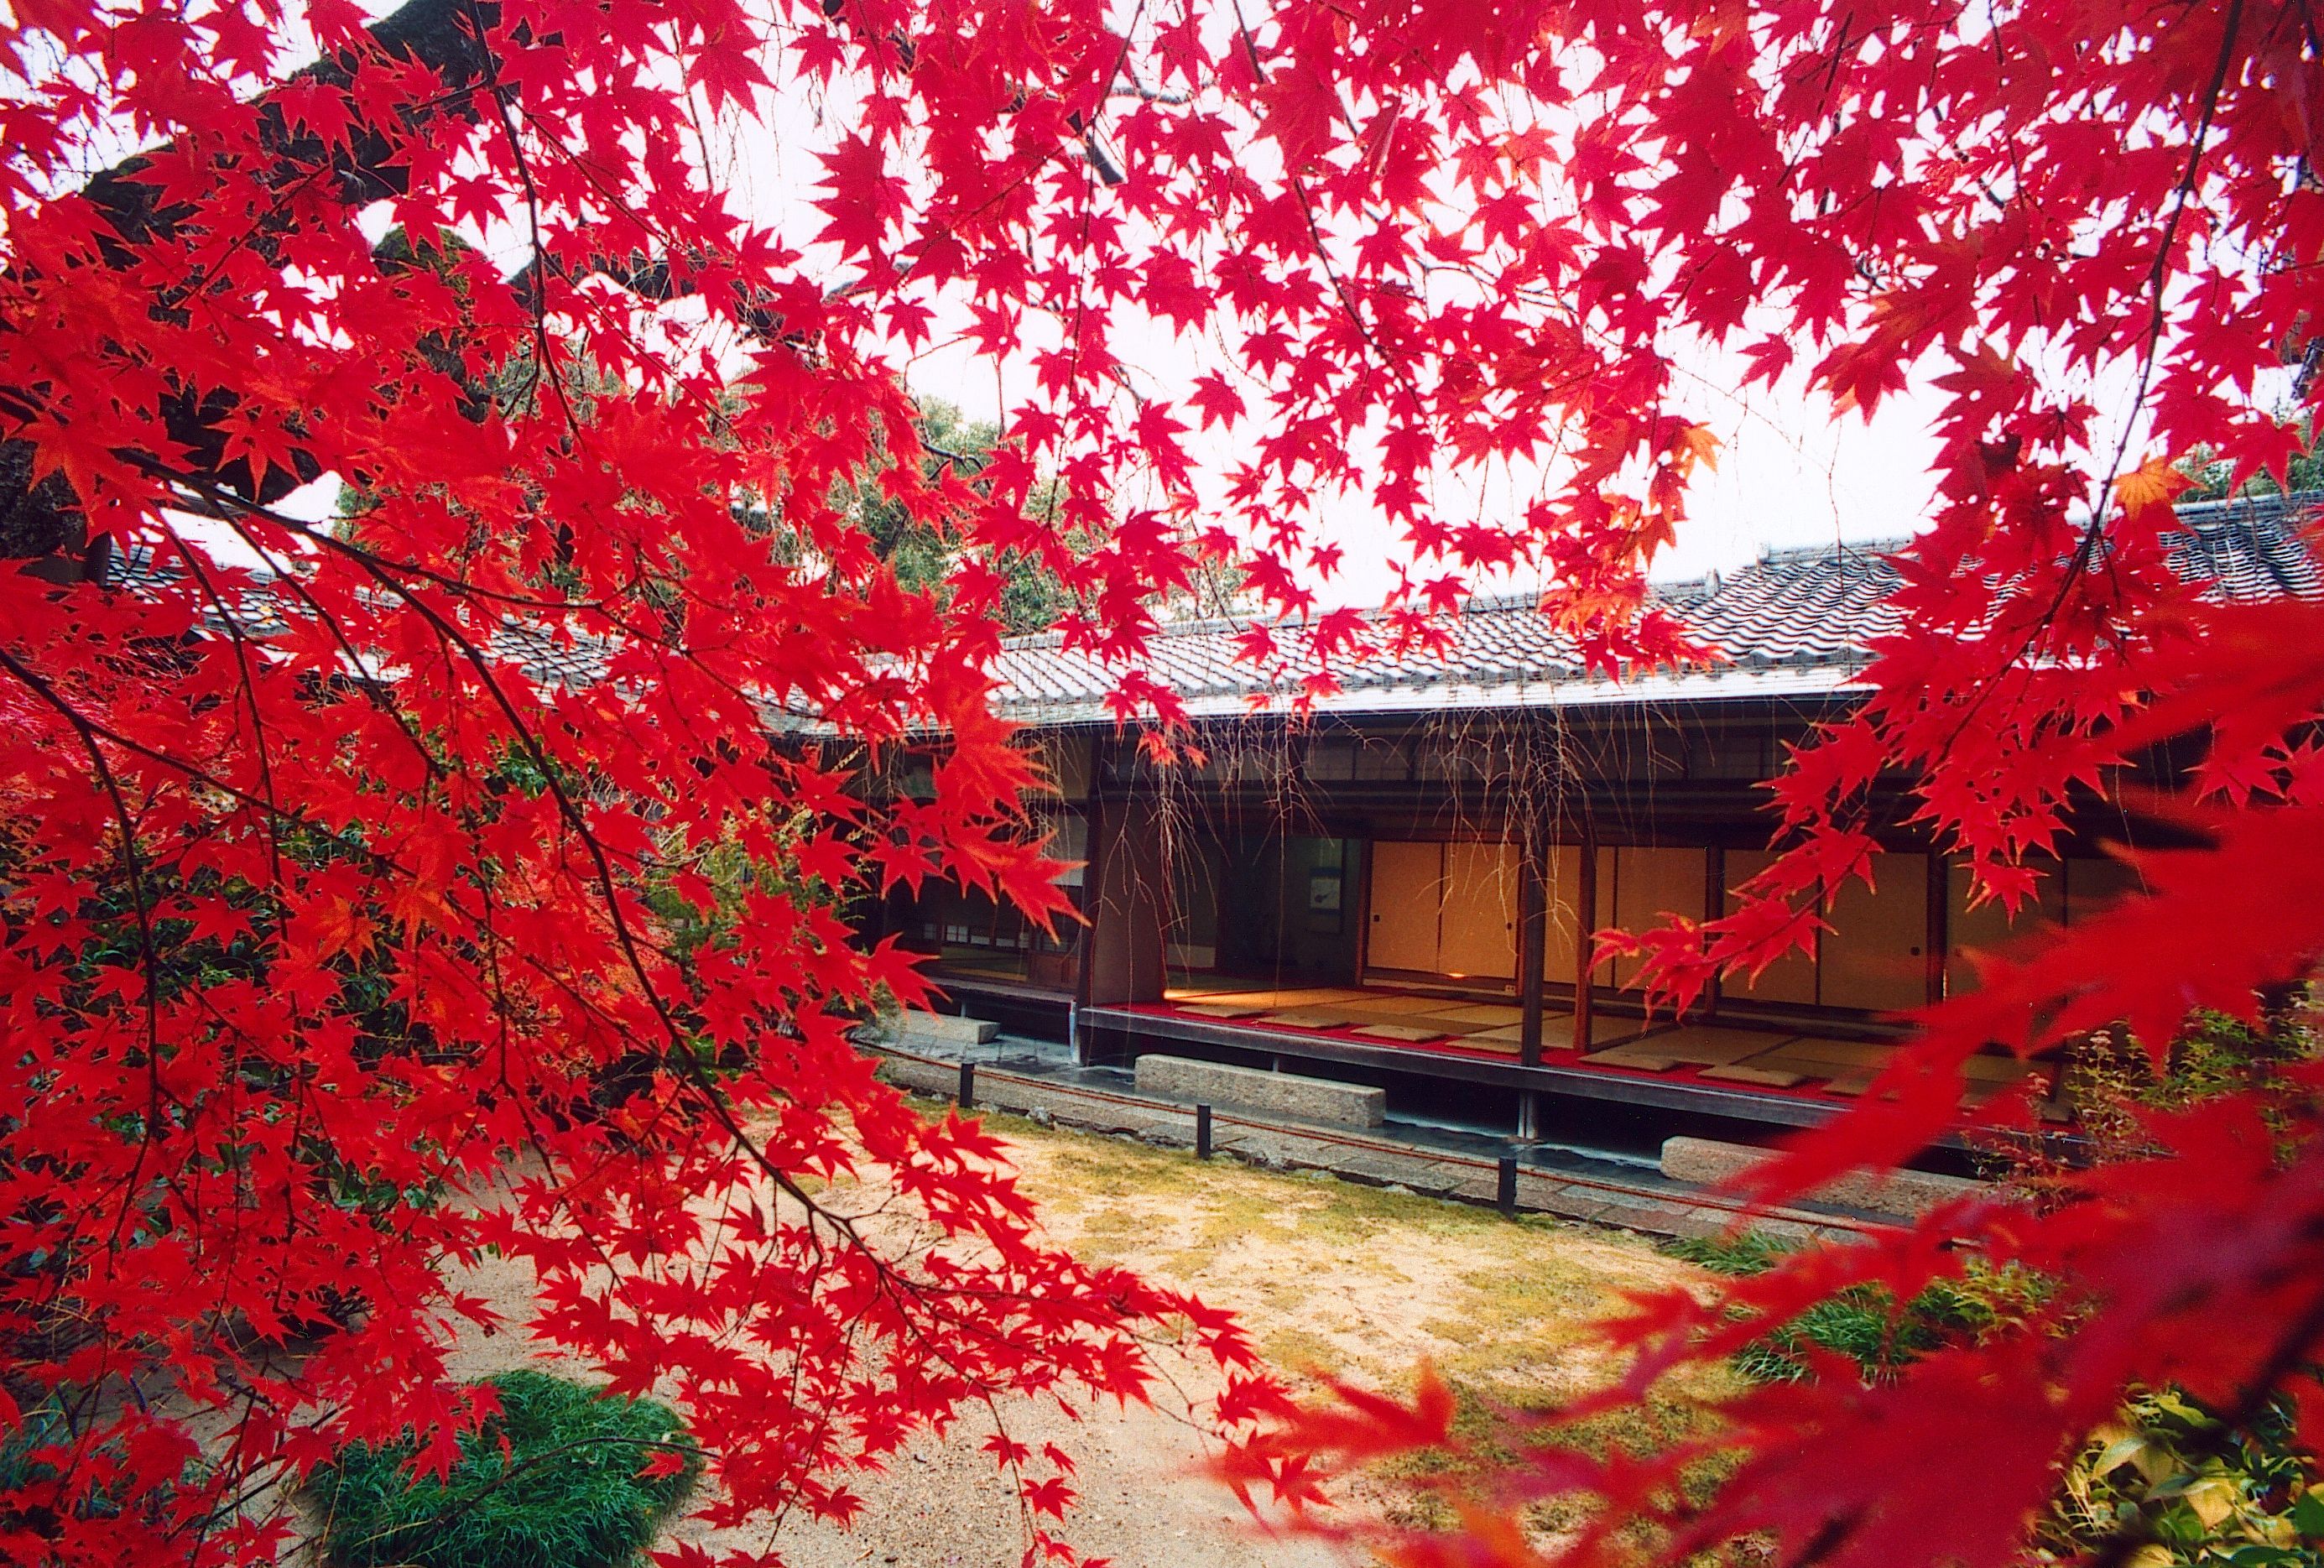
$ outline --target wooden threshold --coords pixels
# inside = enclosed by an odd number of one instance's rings
[[[1066,1006],[1074,1001],[1073,988],[1042,986],[1006,977],[956,973],[923,970],[923,976],[949,998],[969,993],[1004,997],[1016,1001]]]
[[[1533,1068],[1510,1061],[1386,1043],[1371,1044],[1233,1022],[1159,1015],[1131,1008],[1092,1006],[1079,1014],[1082,1031],[1119,1035],[1151,1047],[1177,1041],[1305,1059],[1337,1062],[1407,1074],[1791,1127],[1820,1126],[1845,1111],[1844,1103],[1819,1103],[1803,1096],[1755,1093],[1745,1088],[1670,1081],[1547,1063]]]

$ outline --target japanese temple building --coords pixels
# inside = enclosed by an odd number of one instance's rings
[[[873,925],[929,955],[929,970],[959,1010],[1061,1042],[1093,1065],[1161,1051],[1379,1084],[1406,1105],[1536,1134],[1564,1130],[1601,1141],[1694,1126],[1730,1135],[1816,1122],[1863,1091],[1902,1031],[1893,1016],[1975,983],[1962,954],[2011,935],[1997,909],[1969,907],[1966,877],[1903,821],[1903,779],[1872,805],[1885,830],[1871,889],[1853,881],[1829,900],[1818,950],[1713,992],[1683,1018],[1646,1016],[1627,964],[1587,964],[1591,930],[1720,914],[1735,889],[1767,862],[1764,781],[1817,721],[1849,708],[1898,579],[1877,546],[1775,551],[1729,576],[1658,590],[1726,662],[1618,681],[1587,673],[1529,599],[1475,600],[1454,620],[1448,650],[1353,667],[1305,722],[1252,709],[1265,690],[1235,655],[1239,624],[1213,621],[1166,626],[1145,667],[1194,716],[1202,761],[1157,766],[1105,706],[1119,674],[1045,636],[1013,640],[998,659],[1002,713],[1034,729],[1058,787],[1043,808],[1087,926],[1048,939],[1004,906],[937,888],[878,910]],[[2302,537],[2305,496],[2185,506],[2173,564],[2212,594],[2239,598],[2324,595],[2324,577]],[[2124,891],[2132,873],[2100,848],[2139,829],[2092,800],[2025,923],[2084,919]],[[2045,1069],[1998,1054],[1970,1064],[1972,1101]]]

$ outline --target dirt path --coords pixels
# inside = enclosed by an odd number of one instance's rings
[[[1425,1359],[1472,1405],[1537,1407],[1571,1397],[1607,1373],[1586,1325],[1618,1306],[1620,1292],[1688,1279],[1692,1271],[1637,1239],[1536,1217],[1518,1221],[1417,1196],[1253,1169],[1107,1138],[1046,1130],[1010,1118],[995,1118],[1053,1236],[1093,1261],[1120,1263],[1237,1312],[1268,1357],[1284,1370],[1399,1390]],[[1123,1568],[1318,1568],[1344,1560],[1313,1542],[1262,1538],[1231,1494],[1200,1472],[1204,1444],[1194,1426],[1159,1409],[1102,1410],[1075,1424],[1047,1405],[1005,1409],[1012,1435],[1036,1445],[1053,1440],[1075,1456],[1081,1498],[1068,1533],[1078,1547]],[[861,1480],[866,1509],[853,1531],[797,1521],[775,1536],[678,1526],[670,1537],[714,1548],[778,1548],[793,1568],[893,1563],[913,1568],[1017,1568],[1026,1538],[1013,1499],[981,1446],[987,1429],[970,1421],[943,1441],[915,1442],[885,1474]],[[463,1282],[515,1321],[498,1336],[461,1345],[456,1368],[472,1377],[538,1360],[520,1324],[530,1314],[530,1275],[504,1264],[486,1266]],[[1414,1502],[1392,1477],[1350,1501],[1357,1508],[1410,1508]],[[1199,1381],[1181,1392],[1196,1402],[1215,1391]]]

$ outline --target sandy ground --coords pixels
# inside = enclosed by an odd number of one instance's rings
[[[1052,1441],[1074,1457],[1080,1502],[1071,1515],[1069,1536],[1084,1554],[1110,1559],[1116,1568],[1317,1568],[1347,1561],[1313,1542],[1264,1538],[1232,1494],[1204,1475],[1204,1438],[1185,1415],[1188,1404],[1213,1391],[1207,1382],[1189,1380],[1175,1401],[1167,1397],[1155,1407],[1104,1407],[1074,1422],[1047,1402],[1015,1401],[1002,1409],[1011,1436],[1036,1448]],[[981,1445],[992,1425],[971,1416],[939,1442],[925,1437],[909,1444],[884,1473],[850,1478],[866,1507],[852,1530],[803,1518],[770,1528],[714,1530],[682,1518],[667,1532],[664,1544],[694,1543],[716,1554],[738,1548],[779,1552],[789,1568],[890,1563],[919,1568],[1019,1568],[1028,1536],[1013,1493]],[[503,1262],[487,1264],[463,1275],[460,1284],[512,1321],[499,1334],[463,1342],[451,1360],[454,1371],[473,1379],[525,1365],[586,1377],[586,1368],[540,1355],[521,1328],[532,1296],[530,1268]]]
[[[1071,1446],[1083,1499],[1069,1517],[1066,1535],[1078,1549],[1123,1568],[1296,1568],[1343,1563],[1347,1559],[1312,1541],[1263,1538],[1230,1493],[1190,1471],[1200,1452],[1194,1434],[1150,1408],[1100,1415],[1076,1425],[1054,1415],[1044,1420],[1021,1408],[1010,1412],[1012,1435]],[[853,1531],[814,1523],[791,1526],[776,1534],[704,1531],[679,1525],[670,1536],[710,1546],[776,1546],[791,1568],[837,1568],[840,1564],[890,1563],[919,1568],[1018,1568],[1027,1540],[1013,1497],[973,1438],[918,1444],[886,1475],[863,1487],[866,1511]]]
[[[1191,1155],[994,1117],[1053,1237],[1093,1260],[1120,1263],[1237,1312],[1269,1360],[1309,1384],[1323,1375],[1396,1391],[1425,1360],[1472,1402],[1521,1408],[1556,1403],[1607,1375],[1587,1324],[1619,1306],[1619,1292],[1686,1280],[1692,1272],[1635,1238],[1537,1218],[1510,1222],[1489,1213],[1406,1194],[1192,1158]],[[1266,1537],[1227,1490],[1202,1472],[1205,1440],[1183,1412],[1215,1388],[1181,1364],[1170,1375],[1185,1380],[1160,1408],[1101,1409],[1073,1422],[1048,1404],[1020,1403],[1003,1411],[1012,1436],[1036,1446],[1052,1440],[1075,1456],[1080,1501],[1065,1532],[1077,1548],[1123,1568],[1323,1568],[1349,1559],[1312,1540]],[[792,1568],[893,1563],[914,1568],[1017,1568],[1028,1538],[1013,1497],[981,1445],[991,1426],[966,1420],[944,1441],[918,1440],[883,1473],[851,1481],[867,1505],[853,1530],[794,1520],[777,1531],[715,1531],[681,1520],[668,1540],[779,1553]],[[532,1299],[529,1269],[500,1262],[481,1267],[461,1281],[510,1320],[501,1333],[462,1342],[454,1367],[469,1377],[544,1361],[523,1330]],[[1359,1488],[1346,1506],[1395,1513],[1409,1502],[1393,1479]]]

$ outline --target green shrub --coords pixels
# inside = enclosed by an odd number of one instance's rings
[[[2153,1058],[2119,1027],[2098,1029],[2079,1040],[2070,1054],[2063,1090],[2076,1109],[2082,1161],[2101,1166],[2157,1154],[2142,1124],[2142,1112],[2179,1111],[2227,1093],[2255,1093],[2264,1107],[2279,1094],[2304,1093],[2286,1078],[2285,1068],[2316,1058],[2320,1044],[2311,1024],[2298,1017],[2282,1018],[2256,1028],[2220,1013],[2202,1011],[2191,1015],[2158,1068]],[[2049,1175],[2048,1165],[2003,1139],[1997,1148],[1999,1179]]]
[[[63,1476],[47,1453],[73,1451],[78,1434],[68,1408],[77,1389],[59,1389],[37,1405],[23,1409],[16,1426],[0,1433],[0,1494],[12,1499],[0,1507],[0,1539],[13,1536],[14,1561],[46,1561],[30,1548],[31,1541],[52,1539],[69,1518],[79,1521],[132,1518],[149,1526],[161,1526],[180,1495],[176,1483],[153,1484],[123,1500],[127,1489],[116,1479],[88,1487],[86,1468],[78,1478]],[[103,1440],[83,1450],[83,1462],[118,1474],[128,1457],[118,1437]],[[198,1487],[203,1478],[199,1464],[189,1462],[178,1479],[187,1487]]]
[[[2068,1470],[2052,1508],[2036,1525],[2034,1563],[2079,1563],[2118,1538],[2134,1543],[2131,1568],[2312,1568],[2324,1560],[2324,1490],[2311,1490],[2312,1459],[2296,1447],[2292,1416],[2280,1401],[2247,1432],[2226,1433],[2209,1411],[2173,1391],[2141,1392],[2126,1403],[2116,1426],[2099,1434]],[[1931,1287],[1896,1313],[1887,1293],[1866,1287],[1819,1303],[1779,1331],[1748,1345],[1732,1360],[1738,1372],[1761,1381],[1793,1381],[1809,1375],[1802,1347],[1811,1345],[1848,1355],[1867,1379],[1887,1376],[1935,1345],[1982,1332],[2038,1291],[2038,1284],[1973,1271],[1964,1280]],[[1788,1249],[1784,1242],[1753,1234],[1670,1243],[1668,1250],[1714,1272],[1746,1277],[1771,1267]]]
[[[533,1371],[513,1371],[487,1379],[499,1394],[502,1411],[460,1442],[460,1460],[442,1481],[411,1473],[415,1444],[350,1445],[312,1483],[325,1517],[325,1545],[334,1563],[354,1568],[613,1568],[633,1561],[699,1479],[700,1462],[674,1411],[657,1402],[611,1397],[586,1385]],[[649,1477],[639,1471],[659,1455],[676,1453],[684,1462],[677,1472]]]
[[[1665,1251],[1711,1271],[1732,1277],[1747,1277],[1763,1272],[1794,1248],[1761,1231],[1749,1231],[1739,1234],[1677,1239],[1665,1243]]]
[[[2141,1543],[2128,1560],[2140,1568],[2310,1568],[2324,1555],[2324,1492],[2310,1490],[2310,1464],[2294,1446],[2293,1420],[2287,1406],[2278,1401],[2246,1434],[2224,1433],[2209,1412],[2176,1394],[2143,1393],[2126,1405],[2119,1426],[2100,1435],[2069,1469],[2057,1504],[2038,1530],[2036,1561],[2080,1562],[2112,1539]]]
[[[1867,1380],[1886,1377],[1933,1347],[1976,1337],[2039,1289],[2033,1282],[1972,1268],[1965,1278],[1932,1284],[1899,1309],[1890,1293],[1875,1287],[1858,1287],[1817,1303],[1780,1329],[1744,1348],[1732,1360],[1738,1372],[1760,1381],[1793,1381],[1807,1377],[1809,1346],[1849,1357]],[[1791,1249],[1779,1241],[1755,1232],[1734,1237],[1672,1241],[1667,1250],[1714,1272],[1740,1277],[1764,1272]]]

